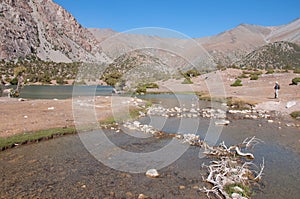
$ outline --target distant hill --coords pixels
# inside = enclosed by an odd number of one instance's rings
[[[173,76],[179,75],[178,71],[164,63],[159,59],[146,52],[140,51],[134,51],[123,55],[114,60],[114,62],[108,65],[108,66],[103,73],[102,80],[109,84],[114,86],[117,82],[119,83],[123,81],[124,82],[131,87],[139,84],[140,83],[152,82],[160,80],[166,80]]]
[[[282,41],[280,42],[275,42],[264,46],[259,48],[260,49],[255,50],[248,54],[241,60],[237,62],[236,61],[236,65],[243,67],[251,66],[252,67],[265,69],[274,68],[289,69],[297,67],[300,67],[300,46],[296,44],[288,42],[284,42]]]
[[[242,24],[237,27],[214,36],[199,38],[195,38],[194,40],[201,44],[204,48],[214,60],[216,64],[225,65],[225,66],[230,65],[238,61],[251,52],[265,45],[279,41],[285,41],[294,43],[300,45],[300,19],[297,19],[288,24],[280,26],[269,27],[247,24]],[[146,47],[147,46],[159,48],[173,49],[177,52],[181,53],[185,53],[188,48],[190,53],[193,54],[197,54],[197,49],[193,48],[189,49],[193,44],[193,42],[181,39],[171,38],[163,38],[144,35],[139,35],[119,33],[111,30],[103,29],[89,29],[100,42],[103,49],[109,56],[113,56],[115,51],[122,49],[133,49],[141,44]],[[172,64],[176,65],[179,62],[174,59]],[[109,42],[105,41],[109,40]]]

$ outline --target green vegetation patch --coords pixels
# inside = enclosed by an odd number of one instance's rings
[[[76,129],[74,127],[70,127],[68,128],[55,128],[46,130],[42,130],[34,132],[28,133],[20,134],[5,138],[0,138],[0,149],[3,150],[8,149],[6,148],[11,148],[15,146],[20,144],[20,145],[33,142],[38,142],[42,140],[45,140],[50,139],[54,137],[60,136],[68,134],[72,134],[76,133]]]
[[[300,118],[300,111],[295,111],[290,114],[292,116],[290,117],[296,118]]]
[[[148,83],[144,84],[137,85],[139,86],[137,87],[135,92],[139,94],[144,93],[144,94],[146,93],[148,88],[159,88],[158,84],[154,83]]]
[[[300,77],[297,77],[292,79],[292,83],[293,85],[297,85],[300,81]]]
[[[244,197],[249,198],[252,194],[252,192],[249,186],[244,185],[240,183],[236,183],[234,184],[230,184],[225,186],[224,189],[229,196],[230,196],[234,193],[237,193]],[[244,191],[238,191],[234,188],[237,187],[242,190]]]
[[[243,86],[242,81],[239,79],[237,79],[234,83],[229,86],[235,87],[239,86]]]
[[[200,75],[200,72],[195,69],[190,69],[192,70],[189,70],[183,74],[185,78],[186,77],[190,77],[188,78],[192,77],[196,77]]]
[[[273,74],[275,71],[272,69],[268,69],[266,73],[264,74]]]
[[[249,78],[249,75],[248,75],[244,73],[243,73],[239,76],[237,77],[240,79],[245,78]]]
[[[300,68],[295,68],[293,72],[297,74],[300,74]]]
[[[259,76],[255,74],[250,76],[250,80],[258,80],[259,78]]]
[[[185,78],[183,82],[181,83],[184,84],[193,84],[192,80],[189,78]]]

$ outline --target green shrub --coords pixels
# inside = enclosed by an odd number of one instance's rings
[[[254,74],[250,76],[250,80],[258,80],[259,76],[258,78],[258,75]]]
[[[190,78],[185,78],[183,82],[181,83],[184,84],[193,84],[193,83]]]
[[[159,88],[158,84],[154,83],[148,83],[144,85],[146,88]]]
[[[268,69],[266,73],[267,74],[273,74],[275,71],[272,69]]]
[[[300,111],[295,111],[290,114],[291,116],[291,117],[295,118],[299,118],[300,116]]]
[[[237,79],[234,83],[229,86],[235,87],[239,86],[243,86],[242,83],[243,82],[239,79]]]
[[[200,75],[200,73],[195,69],[190,69],[192,70],[187,70],[189,71],[185,72],[184,76],[187,77],[196,77]]]
[[[135,92],[139,94],[144,93],[145,95],[147,88],[143,85],[137,87]]]
[[[255,75],[259,75],[258,76],[262,74],[262,71],[243,71],[243,74]]]
[[[300,83],[300,77],[297,77],[292,79],[292,83],[293,85],[297,85],[298,83],[299,81]]]
[[[300,68],[295,68],[297,69],[293,69],[295,70],[292,72],[297,73],[299,74],[300,72]]]
[[[233,184],[229,184],[224,187],[225,192],[231,196],[232,194],[237,192],[237,193],[244,197],[250,198],[250,197],[252,194],[252,192],[249,186],[245,185],[244,185],[241,183],[235,183]],[[238,192],[236,191],[234,187],[240,187],[243,191]]]
[[[18,83],[18,79],[16,77],[14,78],[11,80],[10,79],[10,84],[13,85],[17,85]]]
[[[64,81],[64,79],[60,77],[61,78],[57,78],[56,81],[56,83],[61,85],[66,84],[67,84],[67,81]]]
[[[119,81],[122,76],[123,75],[119,72],[112,72],[114,73],[106,74],[103,78],[103,79],[107,84],[111,86],[115,86],[118,81]]]
[[[243,73],[243,75],[242,73],[239,77],[238,75],[238,78],[248,78],[249,76],[248,75]]]

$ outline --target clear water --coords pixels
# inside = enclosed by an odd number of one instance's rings
[[[73,86],[59,86],[40,85],[36,86],[26,86],[22,89],[21,90],[20,96],[21,98],[32,99],[63,99],[72,98],[73,92]],[[78,95],[84,96],[92,94],[96,96],[112,95],[113,88],[109,86],[76,86],[77,94]]]
[[[265,159],[265,167],[263,179],[260,190],[256,190],[256,194],[252,198],[280,198],[300,198],[300,153],[299,149],[300,135],[299,129],[295,128],[280,126],[283,128],[278,128],[279,124],[275,123],[271,124],[264,120],[233,120],[229,126],[224,127],[218,141],[220,142],[224,140],[226,144],[235,144],[239,143],[248,137],[256,136],[265,142],[258,145],[251,151],[256,157],[254,163],[258,165]],[[94,173],[98,173],[100,166],[96,164],[94,158],[90,156],[78,139],[78,136],[69,136],[66,138],[61,138],[32,145],[22,146],[19,148],[5,151],[0,153],[0,163],[1,178],[4,183],[1,185],[1,189],[13,193],[11,186],[17,185],[22,192],[27,193],[24,187],[29,182],[34,186],[43,188],[43,183],[48,181],[60,183],[65,182],[63,186],[72,187],[72,183],[76,183],[82,176],[80,172],[62,181],[55,175],[44,173],[43,168],[47,168],[49,164],[53,170],[64,173],[68,173],[70,169],[77,170],[72,165],[68,165],[68,161],[75,161],[77,167],[81,168],[84,173],[87,166],[91,175],[86,180],[90,178],[96,182],[100,182],[100,173],[98,178],[92,177]],[[165,170],[166,173],[172,173],[173,169],[177,169],[181,179],[192,179],[200,185],[201,181],[200,173],[204,173],[201,170],[201,165],[203,161],[207,161],[207,159],[199,160],[198,155],[198,150],[192,148],[177,161]],[[72,96],[72,87],[62,86],[58,87],[48,86],[32,86],[25,88],[22,92],[22,97],[27,98],[68,98]],[[184,104],[186,107],[194,105],[199,106],[193,95],[180,95],[180,97],[167,94],[159,95],[146,95],[142,97],[167,107],[172,107],[179,104]],[[173,133],[177,133],[179,127],[180,119],[172,118],[167,119],[158,117],[140,119],[144,123],[151,123],[166,132]],[[188,133],[195,129],[190,129],[192,125],[197,125],[197,132],[201,137],[205,137],[210,121],[209,119],[184,119],[185,126],[181,130],[182,133]],[[150,183],[143,176],[138,176],[136,181],[130,186],[139,191],[145,185],[141,182]],[[162,147],[167,143],[158,140],[146,144],[148,150],[153,145],[153,150]],[[165,177],[160,180],[163,184],[159,185],[162,189],[169,190],[172,185],[168,183],[168,177]],[[111,137],[124,145],[133,142],[130,138],[114,138],[115,134]],[[100,95],[106,92],[109,93],[111,88],[107,87],[100,87],[96,93]],[[199,107],[210,107],[219,105],[214,105],[209,102],[200,102]],[[32,167],[28,167],[32,160],[28,159],[30,157],[35,161]],[[114,171],[110,171],[106,174],[108,179],[114,172]],[[133,147],[143,147],[143,142],[138,145],[134,144]],[[37,178],[33,178],[32,175],[37,175]],[[179,184],[184,182],[178,179]],[[95,189],[101,189],[101,187],[95,187]],[[186,198],[179,195],[178,198]],[[39,170],[42,174],[35,172]],[[94,189],[89,192],[94,193]],[[67,194],[69,190],[64,190]],[[95,166],[88,167],[90,164]],[[145,187],[149,187],[146,183]],[[166,187],[163,187],[165,182]]]

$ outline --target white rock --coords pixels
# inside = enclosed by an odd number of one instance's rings
[[[289,127],[294,127],[297,126],[293,123],[287,123],[286,126]]]
[[[289,101],[288,103],[287,101],[286,108],[291,108],[291,107],[296,105],[296,102],[294,101]]]
[[[255,115],[252,115],[252,119],[257,119],[259,118]]]
[[[139,127],[140,123],[139,121],[134,121],[133,124],[134,126]]]
[[[275,121],[272,120],[268,120],[268,123],[273,123]]]
[[[193,113],[197,113],[197,111],[196,110],[192,108],[191,110],[190,108],[190,112]]]
[[[240,194],[236,193],[232,193],[232,196],[231,194],[232,199],[242,199],[243,198]]]
[[[54,110],[56,108],[52,107],[49,107],[48,110]]]
[[[219,125],[227,125],[231,122],[227,120],[218,120],[214,122],[216,123],[214,124]]]
[[[237,192],[244,192],[244,190],[238,186],[234,186],[236,187],[233,187],[233,190]]]
[[[23,117],[26,119],[29,117],[26,115]]]
[[[159,174],[156,169],[151,169],[146,172],[146,176],[153,178],[159,177]]]

